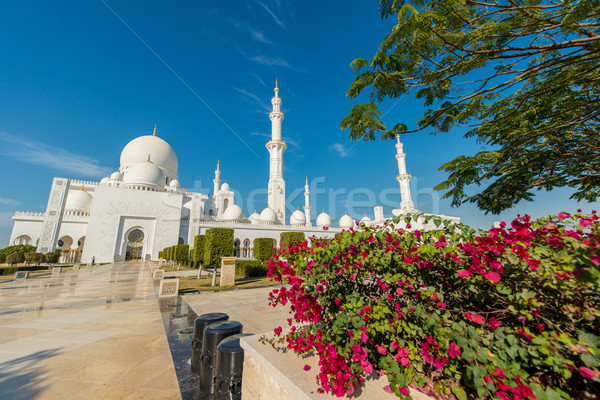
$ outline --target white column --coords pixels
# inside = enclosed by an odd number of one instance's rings
[[[277,214],[279,221],[285,224],[285,182],[283,178],[283,154],[287,147],[286,143],[281,140],[281,123],[284,118],[284,116],[280,109],[282,101],[278,94],[279,90],[276,82],[275,95],[271,101],[274,110],[269,114],[272,124],[272,139],[265,145],[270,154],[270,170],[268,186],[268,204]]]
[[[400,141],[400,135],[397,135],[397,142],[396,146],[397,152],[396,157],[398,164],[398,169],[399,173],[396,177],[400,187],[401,201],[400,208],[404,211],[414,211],[414,206],[411,198],[410,187],[410,181],[411,175],[407,173],[405,161],[406,155],[403,151],[403,145]]]
[[[305,198],[305,204],[303,208],[304,210],[306,221],[306,225],[307,227],[311,227],[312,225],[310,212],[311,208],[310,203],[310,194],[308,182],[307,178],[306,177],[305,186],[305,190],[304,194]]]
[[[221,182],[220,175],[221,174],[220,167],[220,162],[217,163],[217,168],[215,171],[215,178],[213,181],[214,186],[213,191],[213,195],[214,195],[219,191]]]

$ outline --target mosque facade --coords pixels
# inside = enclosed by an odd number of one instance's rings
[[[129,142],[121,152],[119,169],[99,182],[84,181],[54,177],[45,212],[16,212],[13,217],[14,224],[9,244],[31,244],[37,246],[37,251],[45,253],[60,247],[63,251],[63,262],[104,262],[144,259],[157,259],[159,250],[177,244],[193,244],[194,236],[205,233],[207,229],[220,227],[234,229],[235,255],[240,258],[252,258],[254,238],[273,238],[278,246],[281,232],[293,231],[304,232],[306,236],[331,237],[336,233],[356,226],[356,221],[345,213],[334,227],[331,217],[324,211],[317,216],[314,227],[311,221],[310,189],[307,180],[304,188],[305,204],[302,211],[298,209],[286,218],[286,192],[283,174],[283,158],[287,146],[281,135],[284,116],[281,107],[282,102],[277,85],[272,100],[273,111],[269,113],[272,129],[271,138],[266,145],[270,159],[268,186],[268,206],[259,213],[255,212],[247,217],[235,202],[234,193],[226,182],[222,182],[219,162],[215,171],[212,194],[188,192],[178,181],[178,160],[176,154],[168,143],[156,135],[156,126],[153,134],[139,137]],[[418,213],[412,202],[409,183],[411,176],[407,173],[403,145],[397,137],[396,154],[401,201],[400,208],[392,211],[394,215]],[[381,225],[385,220],[382,206],[375,206],[373,219],[366,216],[359,221],[368,225]],[[413,229],[434,229],[434,225],[428,226],[413,224]],[[440,216],[458,223],[459,218]]]

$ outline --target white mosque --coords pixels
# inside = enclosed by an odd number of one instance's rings
[[[271,101],[274,110],[269,115],[272,125],[272,135],[266,146],[270,156],[270,168],[268,184],[268,207],[247,217],[234,200],[234,194],[226,182],[222,183],[220,167],[217,162],[212,195],[190,192],[181,186],[178,177],[178,159],[170,145],[156,134],[156,126],[153,134],[136,138],[127,144],[121,153],[119,170],[98,182],[83,181],[54,177],[45,213],[17,212],[13,215],[14,224],[9,244],[36,244],[38,252],[49,252],[61,247],[64,262],[91,262],[93,256],[97,262],[107,262],[140,259],[157,259],[159,250],[177,244],[193,244],[194,236],[205,233],[207,228],[226,227],[234,230],[235,256],[242,258],[252,258],[254,238],[273,238],[278,245],[281,232],[295,231],[304,232],[306,236],[332,237],[336,233],[356,226],[355,220],[347,214],[341,217],[337,227],[333,227],[331,217],[324,211],[316,217],[316,226],[312,226],[309,184],[307,179],[305,187],[305,204],[302,211],[296,209],[286,221],[285,182],[283,176],[283,155],[287,147],[281,136],[281,124],[284,116],[281,110],[282,101],[276,84],[275,94]],[[407,172],[402,144],[398,137],[396,151],[399,174],[396,178],[400,186],[401,200],[400,208],[392,211],[394,215],[418,212],[412,203],[409,184],[411,176]],[[359,221],[368,225],[381,225],[385,220],[382,206],[375,206],[373,219],[366,216]],[[418,224],[412,228],[435,228]],[[458,223],[458,218],[440,216]]]

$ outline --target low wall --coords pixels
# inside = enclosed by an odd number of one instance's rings
[[[242,338],[240,342],[244,350],[244,361],[242,387],[242,398],[258,400],[302,400],[317,399],[330,400],[334,397],[330,394],[321,394],[317,392],[316,376],[319,371],[318,356],[300,357],[294,353],[283,348],[274,348],[269,345],[264,345],[258,341],[262,334]],[[387,379],[379,377],[374,373],[364,384],[362,388],[356,390],[352,398],[364,400],[390,400],[397,399],[396,395],[384,392],[383,387],[388,384]],[[432,398],[417,391],[411,390],[411,395],[414,400],[432,400]],[[312,368],[308,371],[303,370],[306,364]],[[264,335],[272,335],[271,331]]]

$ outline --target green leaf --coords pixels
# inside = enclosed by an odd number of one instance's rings
[[[452,393],[456,396],[458,400],[466,400],[467,398],[466,392],[461,388],[456,386],[452,386],[451,389]]]

